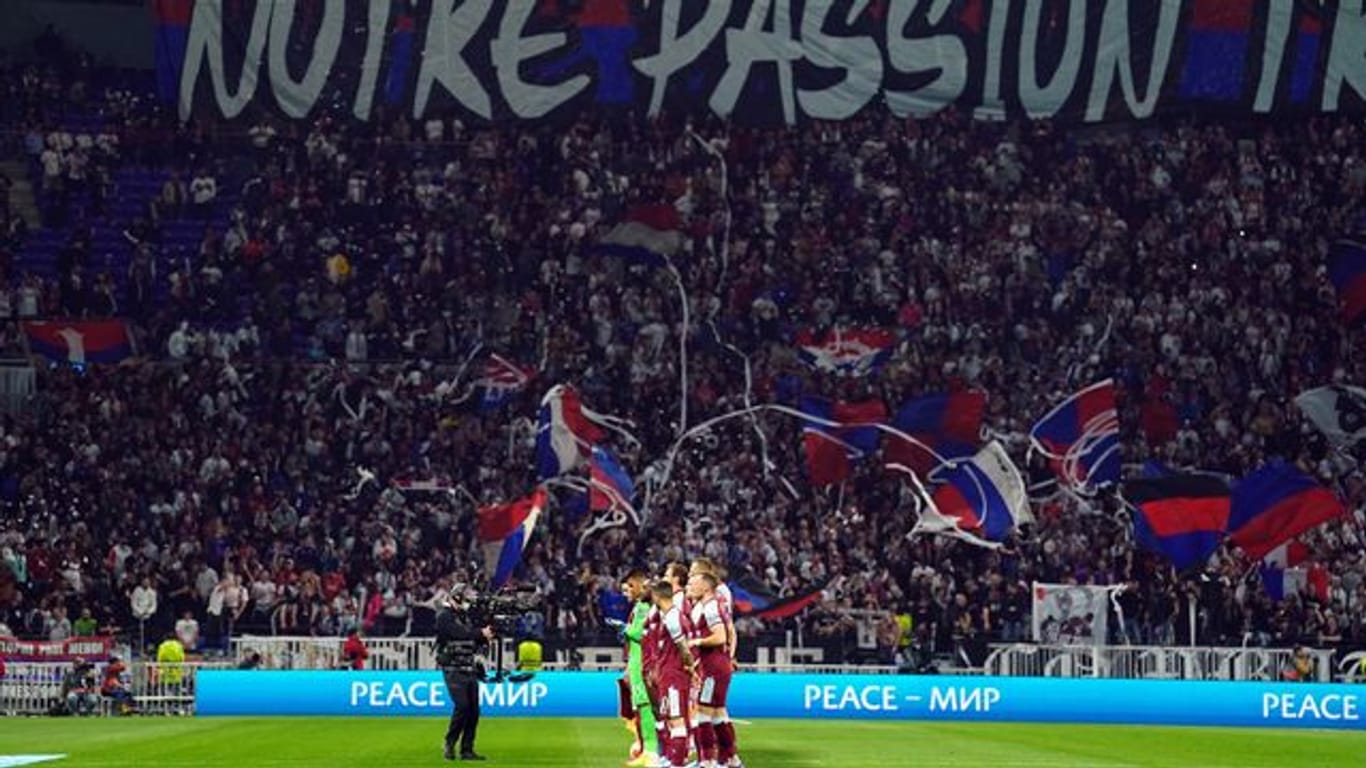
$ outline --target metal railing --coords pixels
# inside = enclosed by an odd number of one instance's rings
[[[97,689],[88,694],[88,701],[68,702],[62,695],[63,678],[72,668],[71,663],[37,663],[17,662],[8,664],[5,676],[0,678],[0,716],[22,716],[45,715],[61,712],[75,714],[65,707],[69,704],[89,704],[89,714],[111,715],[118,711],[117,700],[99,693]],[[195,680],[199,670],[230,667],[228,662],[164,664],[148,662],[128,664],[126,681],[133,711],[144,714],[178,715],[193,713]],[[97,684],[102,680],[103,665],[96,665],[94,679]]]
[[[1294,649],[1140,646],[1078,646],[1014,644],[995,647],[985,662],[985,674],[998,676],[1079,677],[1134,679],[1219,680],[1266,681],[1283,679],[1286,672],[1295,668],[1295,653]],[[1334,651],[1311,649],[1307,652],[1312,662],[1310,679],[1319,682],[1330,682],[1334,675]]]

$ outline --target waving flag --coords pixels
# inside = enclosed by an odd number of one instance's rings
[[[547,494],[544,488],[539,488],[531,494],[516,501],[480,507],[478,511],[478,536],[483,546],[485,558],[485,570],[489,577],[489,589],[498,589],[507,582],[518,565],[547,502]]]
[[[1240,480],[1233,489],[1229,529],[1231,540],[1254,560],[1260,560],[1277,547],[1324,523],[1346,514],[1348,510],[1333,493],[1284,460],[1274,460]]]
[[[845,329],[835,328],[819,336],[809,329],[801,332],[795,337],[801,359],[816,369],[842,376],[861,377],[877,371],[890,357],[898,340],[893,332],[882,328],[867,328]]]
[[[479,408],[485,412],[496,410],[522,392],[534,374],[533,369],[525,368],[497,354],[490,354],[485,363],[480,377],[473,383],[482,390]]]
[[[1287,596],[1302,593],[1307,583],[1307,575],[1304,569],[1299,566],[1310,558],[1308,547],[1298,541],[1293,540],[1278,547],[1267,554],[1259,568],[1265,592],[1272,600],[1281,601]]]
[[[1337,242],[1330,251],[1328,269],[1329,277],[1335,288],[1339,299],[1341,320],[1344,324],[1355,325],[1366,312],[1366,243],[1355,240],[1345,239]]]
[[[608,449],[601,447],[594,447],[590,460],[590,477],[589,508],[594,511],[607,511],[613,509],[622,509],[634,512],[633,499],[635,494],[633,481]]]
[[[653,205],[634,208],[627,212],[626,220],[612,229],[598,244],[598,250],[604,253],[654,264],[661,263],[681,250],[684,242],[678,211],[671,205]]]
[[[734,613],[737,618],[747,617],[773,621],[779,621],[796,615],[807,608],[820,602],[823,597],[823,585],[791,597],[780,598],[753,576],[745,576],[728,584],[734,603]]]
[[[881,401],[873,399],[857,402],[835,402],[813,397],[804,397],[800,403],[800,410],[816,420],[807,419],[803,428],[803,445],[806,457],[808,479],[814,485],[821,486],[841,482],[849,477],[852,463],[876,451],[880,433],[875,426],[886,419],[886,407]],[[838,427],[827,426],[820,421],[838,423]]]
[[[1113,380],[1107,379],[1084,389],[1073,395],[1044,416],[1030,432],[1032,446],[1053,461],[1054,470],[1061,482],[1083,493],[1090,493],[1099,487],[1119,481],[1121,465],[1116,389]]]
[[[1181,571],[1203,564],[1217,548],[1226,534],[1231,508],[1231,496],[1228,484],[1217,476],[1201,474],[1172,474],[1164,476],[1134,479],[1124,482],[1123,497],[1134,508],[1133,523],[1135,538],[1146,548],[1165,556]]]
[[[1295,398],[1295,404],[1327,438],[1332,445],[1338,448],[1350,448],[1366,436],[1366,390],[1359,387],[1334,385],[1312,389],[1302,393]]]
[[[952,535],[979,546],[996,547],[1017,525],[1034,522],[1028,504],[1026,486],[1018,470],[1002,446],[993,440],[972,458],[954,464],[940,474],[941,483],[925,501],[925,507],[914,530]]]
[[[951,460],[972,456],[979,446],[986,404],[986,394],[979,391],[959,391],[947,394],[936,394],[907,401],[900,407],[892,421],[892,426],[918,440],[938,454],[938,458],[919,444],[891,435],[884,449],[884,459],[889,463],[900,464],[924,476],[940,464],[940,457]]]
[[[35,321],[22,323],[22,327],[32,353],[41,355],[57,362],[66,362],[75,365],[85,365],[91,363],[116,363],[132,355],[132,348],[126,325],[120,320],[101,320],[97,321],[61,321],[47,322]]]
[[[537,451],[538,471],[542,479],[558,476],[579,467],[590,454],[593,446],[605,439],[605,433],[598,423],[587,415],[576,390],[568,385],[557,385],[549,390],[542,400],[538,416]]]

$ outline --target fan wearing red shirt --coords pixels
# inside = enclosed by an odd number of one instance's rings
[[[688,754],[691,742],[688,718],[692,677],[696,674],[694,658],[690,649],[685,619],[681,607],[675,604],[673,597],[673,587],[667,580],[653,583],[651,590],[655,606],[660,618],[656,633],[658,642],[652,654],[655,702],[659,722],[667,722],[667,736],[660,748],[672,767],[679,768],[688,764]]]
[[[353,629],[343,646],[343,657],[348,668],[358,671],[365,669],[365,663],[369,656],[368,649],[360,636],[359,630]]]

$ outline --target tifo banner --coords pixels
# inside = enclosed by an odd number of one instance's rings
[[[1351,685],[1089,679],[776,674],[743,673],[734,678],[728,708],[736,717],[1114,723],[1362,729],[1366,688]],[[440,672],[282,672],[202,670],[197,677],[196,710],[198,715],[435,716],[452,710]],[[481,700],[484,716],[611,717],[616,715],[616,673],[547,672],[525,682],[481,686]]]
[[[108,659],[113,647],[112,637],[85,637],[71,638],[61,641],[29,641],[6,637],[0,637],[0,656],[9,662],[69,662],[80,656],[89,661],[103,661]]]
[[[98,321],[32,321],[21,324],[32,354],[43,356],[54,361],[82,365],[89,363],[115,363],[131,355],[132,348],[126,325],[122,320],[102,320]]]
[[[1106,587],[1051,584],[1034,582],[1033,586],[1032,615],[1033,637],[1035,642],[1052,645],[1093,644],[1104,644],[1107,639],[1110,589]]]
[[[1366,90],[1366,8],[1360,0],[1326,3],[1303,0],[1109,0],[1050,2],[1039,0],[666,0],[449,0],[298,3],[290,0],[153,0],[158,78],[164,99],[177,102],[182,120],[201,110],[235,119],[250,107],[266,107],[300,120],[324,105],[342,105],[358,120],[369,120],[381,106],[417,117],[451,112],[486,120],[540,120],[586,104],[633,109],[636,113],[707,112],[754,124],[847,119],[869,105],[886,105],[896,116],[923,116],[952,105],[983,120],[1015,115],[1083,122],[1145,118],[1161,111],[1209,107],[1240,114],[1361,111]]]

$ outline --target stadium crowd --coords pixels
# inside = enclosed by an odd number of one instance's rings
[[[1038,487],[1037,524],[994,553],[944,538],[905,539],[914,521],[899,478],[866,461],[846,485],[816,490],[803,480],[799,424],[775,414],[728,423],[689,443],[650,505],[648,523],[580,537],[592,519],[563,494],[528,551],[520,578],[548,595],[545,634],[570,644],[602,637],[603,617],[625,613],[616,582],[629,566],[707,555],[787,596],[825,584],[826,600],[796,620],[807,642],[855,649],[870,632],[885,657],[908,645],[940,650],[1028,638],[1031,580],[1130,585],[1113,639],[1137,644],[1185,641],[1187,601],[1197,601],[1201,644],[1358,645],[1366,638],[1363,484],[1353,459],[1332,452],[1290,401],[1310,385],[1366,381],[1360,344],[1341,326],[1323,264],[1329,242],[1350,227],[1366,192],[1366,136],[1359,121],[1321,117],[1279,126],[1177,120],[1070,132],[1046,123],[982,123],[950,111],[923,120],[899,120],[876,108],[844,123],[760,131],[708,121],[579,119],[553,127],[493,126],[392,115],[362,126],[342,119],[180,125],[152,99],[92,81],[88,64],[75,57],[40,67],[7,65],[0,79],[5,144],[31,166],[45,227],[70,234],[51,278],[27,269],[24,218],[6,203],[0,235],[0,314],[7,351],[23,345],[15,317],[125,317],[141,354],[116,366],[43,367],[29,407],[0,423],[0,556],[14,588],[0,611],[0,634],[59,639],[74,632],[72,617],[153,637],[175,630],[194,648],[220,649],[228,632],[334,635],[422,633],[434,598],[479,567],[473,503],[520,497],[535,483],[534,416],[541,392],[570,381],[595,410],[631,419],[640,445],[615,445],[629,470],[657,480],[686,396],[689,426],[756,402],[793,402],[798,392],[899,403],[910,396],[971,386],[989,392],[988,422]],[[1133,543],[1122,507],[1110,494],[1086,501],[1047,491],[1048,467],[1025,456],[1030,423],[1072,390],[1112,374],[1121,385],[1125,462],[1161,461],[1240,475],[1273,454],[1287,457],[1344,495],[1354,515],[1310,534],[1303,593],[1273,602],[1238,554],[1221,549],[1201,575],[1185,578]],[[864,379],[814,373],[795,356],[794,332],[837,325],[893,327],[901,340],[889,365]],[[687,227],[677,273],[595,254],[594,244],[635,205],[674,204]],[[468,385],[488,351],[537,371],[512,403],[483,410]],[[165,183],[138,218],[107,221],[118,169],[153,168]],[[88,234],[96,221],[124,229],[128,270],[114,273]],[[188,219],[203,221],[203,240],[190,252],[163,248],[165,226]],[[687,341],[687,391],[681,386],[679,335]],[[71,128],[70,115],[97,115],[97,127]],[[457,490],[399,490],[404,479]],[[742,619],[747,636],[780,628]]]

